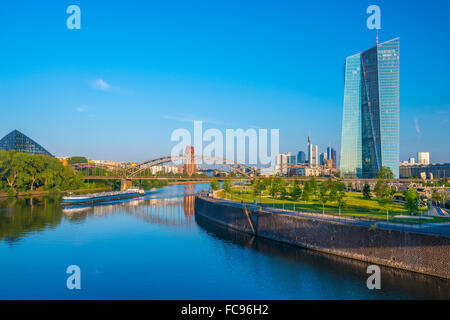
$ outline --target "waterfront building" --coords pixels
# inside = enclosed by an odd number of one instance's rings
[[[418,162],[419,164],[423,164],[427,165],[430,164],[430,156],[429,152],[418,152],[417,155]]]
[[[409,164],[415,164],[415,158],[414,157],[410,157],[408,161]]]
[[[297,157],[297,163],[302,163],[306,162],[307,158],[306,160],[306,156],[305,152],[301,151],[299,151]]]
[[[37,143],[22,133],[17,130],[14,130],[8,134],[0,140],[0,149],[8,151],[13,150],[17,152],[27,153],[32,155],[41,154],[52,156],[47,150]]]
[[[399,67],[400,53],[399,48],[400,40],[398,38],[379,44],[363,52],[347,57],[345,64],[345,77],[340,164],[341,171],[344,177],[375,178],[382,166],[389,167],[393,172],[395,177],[399,177]]]
[[[277,157],[275,170],[275,174],[287,175],[288,173],[288,160],[291,156],[291,154],[289,151],[288,153],[282,154],[278,154]]]
[[[404,178],[406,179],[411,177],[416,178],[421,178],[423,179],[430,178],[428,179],[450,177],[450,163],[425,164],[417,164],[401,163],[399,168],[400,170],[400,178]]]
[[[187,146],[185,150],[184,172],[185,173],[190,176],[195,173],[196,173],[197,169],[195,168],[197,168],[195,164],[195,154],[194,147],[192,146]]]

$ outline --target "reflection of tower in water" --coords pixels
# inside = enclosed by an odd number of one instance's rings
[[[186,184],[184,187],[185,195],[183,201],[185,217],[186,216],[190,217],[194,215],[195,188],[195,184]]]

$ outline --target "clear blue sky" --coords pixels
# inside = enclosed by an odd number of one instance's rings
[[[169,153],[174,144],[169,137],[175,128],[193,129],[191,119],[203,120],[205,128],[280,128],[280,152],[305,150],[308,133],[321,152],[330,144],[339,151],[340,144],[343,92],[343,65],[346,57],[375,45],[375,31],[366,29],[366,9],[371,3],[381,6],[382,20],[379,42],[401,37],[401,160],[415,155],[417,151],[430,151],[432,162],[450,162],[450,151],[448,147],[450,111],[450,42],[449,1],[360,1],[255,1],[251,0],[201,1],[18,1],[0,2],[0,137],[16,128],[34,139],[56,155],[83,155],[95,159],[144,160]],[[81,7],[81,30],[67,30],[66,25],[66,9],[72,3]]]

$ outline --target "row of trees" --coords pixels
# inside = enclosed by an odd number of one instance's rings
[[[328,178],[328,181],[318,184],[315,178],[313,176],[309,181],[305,181],[302,186],[298,180],[293,180],[289,185],[286,180],[280,177],[274,177],[270,178],[256,178],[251,181],[252,191],[255,198],[259,197],[261,203],[262,194],[266,191],[273,199],[297,201],[299,200],[308,201],[315,199],[321,203],[323,211],[326,203],[329,202],[336,202],[340,210],[346,205],[344,200],[345,194],[344,188],[346,187],[342,181],[334,181]],[[223,182],[222,187],[227,194],[232,194],[232,182],[227,180]],[[211,187],[214,191],[220,188],[220,184],[215,178],[211,182]]]
[[[64,190],[76,189],[81,188],[84,184],[84,178],[82,174],[74,172],[70,167],[65,166],[56,158],[46,155],[32,155],[25,153],[20,153],[13,151],[0,150],[0,190],[8,192],[10,194],[14,194],[20,191],[49,190],[53,190],[57,189]]]

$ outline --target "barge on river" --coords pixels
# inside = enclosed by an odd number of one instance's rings
[[[96,203],[113,201],[118,200],[141,197],[145,195],[145,191],[141,189],[129,189],[124,191],[110,192],[105,192],[82,195],[72,195],[66,196],[62,198],[63,202],[63,205],[67,206],[76,205],[88,205]]]

